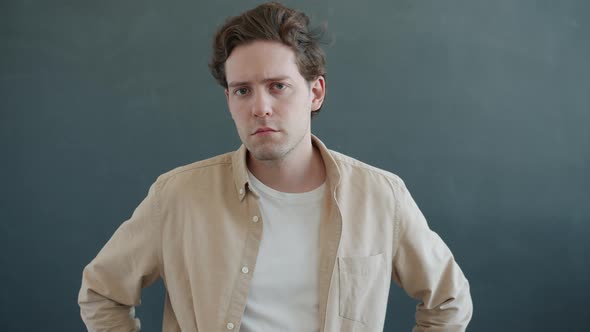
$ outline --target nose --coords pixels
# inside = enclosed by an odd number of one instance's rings
[[[271,97],[266,93],[262,91],[262,92],[255,93],[252,107],[253,115],[256,117],[266,117],[272,115],[272,104]]]

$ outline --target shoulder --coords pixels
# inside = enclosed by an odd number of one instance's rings
[[[200,181],[210,179],[213,174],[225,173],[230,171],[232,163],[232,154],[235,152],[228,152],[210,158],[179,166],[164,173],[159,175],[155,183],[156,189],[160,189],[165,186],[172,184],[181,184],[191,182],[196,179]]]
[[[397,191],[405,186],[404,181],[397,175],[392,172],[376,167],[349,156],[333,150],[329,150],[330,153],[337,165],[341,174],[341,178],[344,180],[349,179],[353,181],[360,180],[370,181],[392,186],[394,191]]]

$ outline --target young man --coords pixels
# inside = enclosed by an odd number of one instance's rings
[[[227,21],[216,33],[211,71],[225,90],[228,106],[243,145],[236,151],[175,169],[158,177],[130,219],[123,223],[93,261],[84,269],[79,301],[82,318],[90,331],[132,331],[140,328],[132,307],[140,303],[140,291],[158,278],[164,279],[166,291],[163,331],[382,331],[390,284],[393,279],[410,295],[421,300],[417,308],[415,331],[464,331],[471,317],[472,307],[468,282],[442,240],[429,229],[425,220],[400,178],[328,149],[310,132],[311,114],[320,110],[326,91],[324,55],[315,38],[308,30],[308,19],[304,14],[270,2]]]

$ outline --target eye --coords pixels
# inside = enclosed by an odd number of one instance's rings
[[[282,90],[286,89],[287,86],[285,84],[281,83],[275,83],[274,82],[273,87],[278,90]]]
[[[234,94],[240,96],[242,96],[248,93],[248,89],[244,87],[234,90]]]

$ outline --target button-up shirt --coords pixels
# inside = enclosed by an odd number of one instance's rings
[[[166,290],[163,323],[163,331],[239,331],[256,263],[264,224],[254,192],[250,190],[246,163],[247,149],[243,145],[236,151],[177,168],[162,175],[152,184],[146,197],[135,210],[130,218],[121,225],[95,258],[84,269],[78,300],[82,317],[89,331],[139,331],[139,320],[134,317],[133,307],[140,304],[141,290],[162,277]],[[326,170],[326,187],[320,235],[318,288],[319,310],[318,320],[321,331],[383,331],[389,289],[392,280],[421,303],[417,306],[415,331],[464,331],[472,315],[472,304],[468,282],[448,248],[437,234],[430,230],[425,219],[401,179],[397,176],[326,148],[320,140],[312,136],[313,145],[320,151]],[[277,302],[288,300],[277,298]]]

